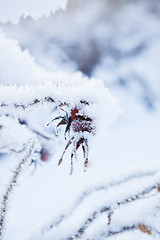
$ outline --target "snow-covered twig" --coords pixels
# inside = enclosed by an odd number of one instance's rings
[[[114,207],[106,206],[103,207],[98,210],[94,211],[86,220],[84,223],[74,235],[71,235],[73,236],[66,239],[68,240],[79,239],[84,234],[86,230],[89,226],[95,220],[102,214],[105,212],[108,212],[108,225],[110,225],[111,221],[111,216],[114,212],[117,209],[123,205],[146,198],[147,197],[151,197],[155,196],[156,192],[154,195],[149,196],[148,194],[152,193],[153,190],[157,190],[157,195],[159,192],[159,185],[158,183],[154,185],[145,189],[144,191],[138,193],[138,194],[131,196],[130,196],[127,198],[114,204],[113,203]],[[116,232],[112,232],[108,231],[108,236],[114,235],[116,233],[121,233],[124,229],[126,232],[127,228],[129,230],[130,228],[124,226],[122,229],[122,231]],[[136,225],[134,226],[138,228]]]
[[[134,224],[130,226],[126,226],[122,227],[119,231],[110,231],[106,233],[102,233],[100,237],[100,239],[104,239],[112,236],[126,232],[135,230],[136,228],[137,230],[137,226]],[[95,239],[91,239],[94,240],[99,239],[97,238],[93,238]]]
[[[94,222],[93,221],[97,219],[102,213],[107,212],[108,212],[108,225],[110,224],[111,216],[111,212],[110,208],[106,207],[101,208],[100,210],[96,211],[93,212],[85,222],[74,235],[66,239],[69,240],[77,239],[81,238],[82,234],[83,235],[90,224]]]
[[[24,166],[31,158],[34,153],[35,149],[35,142],[33,142],[30,144],[29,151],[27,147],[27,154],[20,162],[16,168],[13,172],[13,176],[12,177],[5,193],[3,197],[2,203],[1,206],[0,223],[0,240],[4,239],[3,238],[3,233],[5,221],[6,216],[7,212],[8,201],[11,194],[17,182],[18,178],[22,171]]]
[[[142,204],[143,201],[151,202],[156,200],[160,191],[159,182],[159,175],[158,170],[154,169],[147,171],[141,171],[120,179],[107,184],[89,190],[83,193],[81,196],[71,208],[68,213],[62,215],[54,221],[47,227],[43,227],[40,232],[38,236],[43,236],[42,239],[45,239],[45,235],[49,233],[54,236],[54,232],[59,231],[57,230],[64,227],[67,222],[72,222],[76,217],[76,213],[78,218],[79,218],[79,213],[90,203],[93,198],[99,199],[101,195],[99,195],[103,192],[103,198],[106,194],[107,200],[102,200],[102,203],[98,204],[98,208],[93,205],[88,212],[85,217],[78,219],[81,221],[80,227],[76,226],[74,231],[68,232],[68,238],[64,237],[64,239],[70,240],[77,239],[83,239],[86,234],[91,227],[96,224],[99,219],[108,219],[108,221],[104,220],[106,225],[107,231],[105,229],[105,236],[109,236],[123,232],[122,229],[127,231],[128,227],[126,228],[127,224],[135,224],[135,228],[140,230],[143,232],[148,229],[150,230],[154,226],[149,227],[143,223],[143,219],[136,218],[126,223],[121,223],[122,225],[118,230],[114,228],[114,224],[113,222],[116,214],[123,209],[128,208],[128,207],[132,209],[132,205]],[[134,181],[137,185],[137,181],[139,182],[139,186],[134,189]],[[148,209],[154,214],[151,208],[148,204]],[[117,196],[117,189],[118,189],[119,194]],[[155,229],[155,234],[158,234]],[[133,189],[130,188],[131,184]],[[99,233],[102,234],[103,230]],[[102,239],[100,237],[96,239]]]
[[[132,231],[137,230],[142,231],[140,232],[145,233],[153,237],[152,239],[155,239],[156,236],[156,239],[159,239],[160,235],[160,232],[156,230],[152,227],[147,225],[147,226],[143,224],[132,224],[134,225],[130,225],[122,227],[120,230],[116,231],[107,231],[102,233],[97,237],[90,239],[91,240],[97,240],[101,239],[102,240],[108,238],[106,239],[110,239],[110,237],[121,234],[123,234],[123,233]]]
[[[59,224],[64,221],[72,215],[80,205],[83,205],[83,202],[92,195],[92,194],[97,192],[97,194],[102,191],[106,191],[111,188],[114,187],[119,186],[122,184],[126,183],[135,179],[142,179],[146,177],[151,177],[155,175],[158,171],[159,170],[149,170],[151,171],[142,172],[135,174],[135,173],[124,178],[117,180],[116,180],[105,185],[106,184],[103,185],[91,188],[82,193],[80,197],[75,201],[75,203],[67,213],[59,216],[58,219],[53,220],[49,225],[50,226],[45,226],[41,229],[41,233],[43,234],[53,228],[58,227]],[[95,210],[91,215],[92,216],[98,216],[98,213],[106,211],[110,214],[111,212],[110,206],[107,207],[105,206],[96,212]],[[132,196],[133,197],[128,198],[117,203],[119,205],[121,205],[127,202],[128,201],[132,201],[136,200],[136,198]],[[140,195],[148,191],[152,190],[156,188],[157,189],[158,184],[155,184],[155,185],[139,193]],[[136,195],[138,198],[138,193]],[[89,216],[88,220],[90,218]]]
[[[89,99],[93,98],[91,91],[92,89],[94,90],[97,88],[103,92],[107,90],[102,86],[97,83],[97,81],[91,81],[91,84],[89,83],[82,85],[77,86],[75,87],[67,86],[63,84],[55,84],[50,82],[46,82],[45,84],[36,85],[24,86],[12,86],[1,85],[0,88],[0,107],[10,107],[26,109],[27,108],[35,105],[47,103],[54,103],[59,106],[64,105],[68,105],[75,102],[79,102],[82,104],[88,105],[89,103]],[[89,92],[88,96],[84,96],[83,91],[84,93],[86,87],[91,89]]]

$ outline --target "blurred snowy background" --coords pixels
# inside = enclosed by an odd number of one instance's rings
[[[80,70],[84,75],[104,80],[105,85],[120,102],[123,113],[108,131],[103,139],[93,140],[93,146],[90,151],[90,164],[86,174],[76,164],[73,175],[69,176],[69,154],[64,160],[63,165],[57,168],[57,162],[64,147],[63,139],[56,137],[52,125],[48,129],[41,127],[52,118],[47,111],[31,111],[29,119],[27,114],[23,116],[30,128],[44,133],[53,140],[44,144],[51,156],[49,160],[40,164],[32,175],[33,167],[29,168],[19,180],[19,184],[10,201],[7,220],[7,230],[5,234],[5,240],[16,240],[29,239],[33,232],[46,222],[64,212],[72,206],[79,195],[87,189],[109,182],[119,176],[131,173],[139,169],[147,171],[160,164],[160,0],[69,0],[65,11],[61,10],[48,16],[43,16],[35,20],[29,16],[21,17],[19,23],[15,24],[9,22],[5,23],[1,22],[0,27],[5,34],[7,38],[16,40],[22,50],[28,49],[29,53],[34,57],[36,64],[50,72],[66,71],[70,74]],[[12,169],[16,162],[16,156],[1,154],[0,159],[0,192],[4,191]],[[25,79],[15,81],[5,80],[0,79],[1,83],[22,85],[28,83]],[[122,239],[149,239],[147,235],[143,236],[139,235],[122,236]],[[57,234],[52,238],[42,238],[60,240],[65,231]],[[90,204],[86,205],[82,211],[86,211]],[[99,195],[97,201],[104,196]],[[69,222],[66,228],[73,224]],[[79,223],[77,217],[75,225]],[[98,204],[93,201],[92,205]]]

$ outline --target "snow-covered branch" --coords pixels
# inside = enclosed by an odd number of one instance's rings
[[[0,99],[1,107],[10,106],[26,108],[35,104],[49,102],[67,104],[71,105],[76,103],[80,101],[82,103],[99,103],[103,99],[102,105],[106,101],[115,104],[115,99],[110,95],[109,90],[105,88],[102,82],[98,80],[91,79],[91,81],[84,82],[75,86],[68,85],[63,83],[55,84],[51,82],[45,82],[44,84],[36,85],[32,85],[18,86],[20,87],[9,85],[0,85]]]
[[[103,239],[131,230],[138,230],[149,235],[159,235],[158,226],[153,224],[156,217],[159,206],[159,182],[160,182],[158,170],[155,169],[151,171],[141,171],[141,173],[123,178],[110,184],[104,185],[85,192],[82,195],[76,202],[67,214],[62,214],[61,216],[50,223],[50,226],[41,229],[40,234],[30,239],[50,239],[49,237],[53,237],[59,235],[63,239],[71,240],[76,239]],[[65,229],[66,223],[68,230],[60,234],[60,229]],[[99,226],[99,223],[101,227],[94,230],[94,226]],[[75,233],[73,230],[73,221],[76,224],[74,225]],[[98,203],[93,201],[93,199],[97,199]],[[147,213],[148,219],[144,218]],[[144,208],[142,211],[142,204]],[[140,213],[135,215],[138,211]],[[70,224],[72,224],[72,230],[70,225]]]
[[[157,182],[156,184],[150,187],[135,195],[131,196],[128,197],[128,198],[118,202],[117,205],[112,208],[109,206],[105,206],[100,209],[95,211],[87,218],[85,222],[73,236],[66,239],[69,240],[78,239],[82,237],[82,236],[90,225],[91,224],[102,214],[106,212],[108,217],[108,225],[112,224],[111,223],[112,215],[113,215],[115,210],[116,210],[123,205],[124,205],[143,199],[147,197],[151,197],[155,196],[156,192],[158,195],[159,191],[159,185]],[[136,224],[138,225],[132,225],[136,227],[135,228],[131,228],[124,226],[119,232],[113,232],[109,230],[108,233],[105,234],[105,238],[108,234],[108,236],[111,236],[117,233],[117,234],[123,232],[123,230],[129,230],[133,229],[138,228],[141,230],[140,228],[140,224]],[[156,190],[154,195],[148,196],[153,190]],[[148,234],[151,234],[151,230],[150,233]],[[151,229],[151,227],[148,228]],[[146,228],[147,230],[147,227]],[[149,233],[149,230],[148,231]]]
[[[18,178],[27,162],[31,161],[32,158],[35,158],[35,153],[39,148],[39,144],[31,141],[23,152],[23,155],[25,151],[26,156],[21,160],[16,168],[13,172],[13,176],[12,176],[5,193],[3,196],[1,205],[0,218],[0,239],[2,240],[3,238],[3,234],[5,222],[5,220],[8,208],[8,202],[11,194],[14,189],[15,185],[16,186]]]

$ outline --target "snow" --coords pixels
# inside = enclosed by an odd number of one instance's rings
[[[36,10],[32,4],[30,13],[36,21],[29,17],[24,18],[16,25],[9,23],[0,25],[2,29],[0,33],[0,136],[0,186],[1,200],[11,178],[13,171],[23,156],[22,150],[30,139],[40,142],[37,148],[43,147],[49,151],[49,160],[45,162],[39,160],[36,168],[28,163],[20,176],[17,184],[9,199],[4,232],[4,240],[52,240],[67,239],[75,235],[80,228],[86,224],[87,228],[80,238],[86,240],[112,239],[117,240],[134,239],[159,239],[159,181],[160,157],[159,96],[160,92],[159,83],[159,55],[160,51],[159,36],[159,18],[158,1],[143,1],[139,2],[125,1],[114,3],[107,1],[76,0],[69,2],[66,11],[59,11],[49,17],[39,17],[43,14],[48,14],[51,7],[57,8],[66,1],[55,1],[51,3],[39,4]],[[58,137],[54,129],[58,122],[53,122],[47,127],[48,122],[60,115],[65,116],[64,109],[69,114],[71,109],[80,104],[80,100],[86,100],[90,105],[84,105],[79,112],[92,118],[96,128],[95,137],[86,132],[85,137],[89,137],[89,165],[85,174],[83,153],[78,149],[73,173],[70,177],[70,162],[71,146],[67,150],[62,164],[58,167],[58,161],[69,139],[65,140],[64,135],[65,126],[60,126]],[[17,21],[23,12],[20,4],[16,11],[8,11],[9,16],[0,14],[1,20],[8,20]],[[138,224],[146,225],[152,232],[152,236],[137,229]],[[109,237],[110,232],[122,231],[124,226],[135,228]],[[87,218],[92,217],[96,213],[96,219],[90,224],[86,223]],[[55,107],[64,102],[68,102],[70,106],[63,106],[64,110]],[[54,103],[45,101],[45,97],[53,97]],[[40,100],[42,104],[31,105],[35,99]],[[111,222],[108,226],[109,220],[108,214],[111,213]],[[26,125],[21,125],[18,121],[24,121]],[[20,104],[24,107],[14,108]],[[30,0],[26,5],[30,7]],[[104,207],[109,209],[104,212]]]
[[[0,0],[0,21],[5,22],[11,21],[14,22],[18,22],[20,18],[20,17],[25,16],[25,17],[29,15],[33,17],[34,17],[35,20],[43,15],[49,15],[51,11],[54,12],[58,9],[63,8],[65,8],[67,1],[68,0],[53,0],[55,1],[49,0],[45,1],[41,0],[36,1],[36,0],[33,1],[21,0],[7,1],[9,0]]]
[[[18,151],[22,151],[27,142],[31,139],[37,138],[35,137],[33,133],[26,128],[27,127],[23,125],[19,126],[18,122],[15,120],[8,117],[3,116],[1,117],[0,118],[0,123],[1,127],[0,136],[0,147],[1,145],[0,151],[3,153],[10,153],[8,152],[13,150]]]

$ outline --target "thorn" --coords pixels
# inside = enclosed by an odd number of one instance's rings
[[[58,165],[60,165],[62,162],[62,158],[58,161]]]

